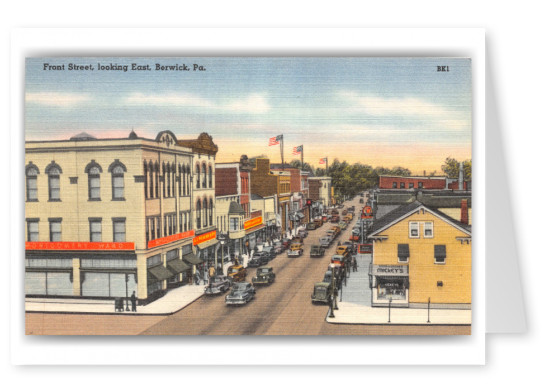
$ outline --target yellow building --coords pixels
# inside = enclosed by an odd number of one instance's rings
[[[190,282],[192,273],[203,264],[202,248],[216,240],[214,197],[214,171],[208,169],[214,166],[214,153],[209,154],[193,145],[182,145],[171,131],[162,131],[154,140],[139,137],[132,131],[128,138],[112,139],[97,139],[84,133],[66,140],[25,142],[26,207],[25,295],[100,298],[129,297],[134,291],[140,303],[148,302],[162,295],[168,288]],[[202,133],[197,142],[211,137]]]
[[[373,260],[370,271],[370,286],[372,290],[372,306],[388,306],[390,300],[392,306],[415,307],[426,307],[430,299],[430,307],[453,308],[471,308],[471,228],[467,221],[458,221],[436,210],[431,209],[416,201],[392,211],[374,222],[372,232],[368,237],[373,240]]]

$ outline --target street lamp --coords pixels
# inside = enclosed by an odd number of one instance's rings
[[[391,316],[390,318],[391,313],[391,309],[392,297],[389,298],[388,316],[388,323],[391,323]]]
[[[126,297],[126,311],[130,311],[128,303],[128,284],[129,274],[125,274],[125,279]]]
[[[224,256],[224,249],[225,239],[226,239],[224,235],[220,234],[218,238],[219,242],[220,240],[221,248],[221,257],[220,264],[221,266],[219,275],[223,275]],[[218,267],[217,269],[217,274],[218,272]],[[218,266],[217,264],[216,267]]]
[[[334,269],[335,265],[333,264],[330,265],[331,269],[331,286],[330,305],[330,312],[329,317],[331,318],[335,318],[333,306],[334,304],[334,298],[335,280]]]

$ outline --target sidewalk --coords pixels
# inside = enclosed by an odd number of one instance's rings
[[[411,325],[415,324],[422,325],[434,324],[443,325],[471,325],[471,310],[451,309],[430,309],[430,323],[427,322],[428,318],[428,309],[396,308],[392,307],[390,311],[390,318],[391,322],[389,323],[389,312],[388,307],[371,307],[371,290],[369,287],[369,264],[372,258],[370,256],[358,261],[358,272],[350,272],[350,276],[347,280],[347,287],[343,282],[342,303],[339,291],[338,306],[339,310],[334,311],[335,318],[329,318],[329,311],[326,318],[327,322],[341,324],[392,324]]]
[[[193,302],[203,295],[206,285],[187,285],[170,290],[162,297],[144,306],[137,306],[137,312],[123,311],[125,312],[114,312],[114,300],[61,299],[51,298],[26,298],[25,303],[25,312],[32,312],[72,313],[87,314],[131,315],[170,315],[180,310]]]

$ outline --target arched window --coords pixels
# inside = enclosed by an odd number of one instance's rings
[[[112,177],[112,200],[124,200],[124,172],[126,172],[126,168],[124,164],[122,164],[117,158],[109,167],[109,171]]]
[[[213,224],[213,209],[214,209],[212,197],[209,201],[209,225],[212,226]]]
[[[173,162],[170,169],[171,189],[171,197],[175,197],[176,195],[176,185],[175,181],[176,175],[176,167],[174,163]]]
[[[163,197],[166,198],[167,196],[167,168],[164,162],[162,165],[163,187]]]
[[[154,168],[152,163],[150,160],[149,165],[149,198],[154,198]]]
[[[203,176],[202,183],[202,187],[205,188],[207,187],[207,172],[206,165],[204,162],[202,165],[202,172]]]
[[[199,189],[200,187],[200,166],[198,162],[196,165],[196,173],[195,171],[196,179],[196,188]]]
[[[196,209],[196,225],[197,229],[200,229],[201,227],[201,201],[199,200],[197,200]]]
[[[148,196],[148,169],[147,164],[144,160],[143,168],[144,172],[144,187],[145,197],[147,200]]]
[[[206,227],[208,222],[207,217],[208,219],[208,202],[206,196],[203,200],[203,227]]]
[[[97,201],[101,200],[100,183],[100,175],[102,172],[102,167],[93,160],[85,167],[85,171],[88,175],[88,196],[90,201]]]
[[[182,179],[182,167],[179,163],[178,165],[178,196],[182,196],[183,195],[183,191],[182,186],[183,186]],[[180,231],[181,233],[181,230]]]
[[[208,170],[208,182],[209,188],[212,188],[213,186],[213,180],[212,175],[213,177],[212,167],[213,166],[209,165]]]
[[[62,172],[61,168],[56,163],[52,161],[45,170],[48,176],[48,181],[49,201],[60,201],[60,175]]]
[[[38,194],[37,177],[39,173],[39,169],[34,164],[30,163],[26,169],[26,181],[27,201],[38,201]]]
[[[186,195],[190,195],[191,193],[191,170],[189,165],[187,165],[186,168],[186,189],[185,193]]]
[[[159,198],[159,166],[158,162],[155,162],[155,180],[154,178],[155,184],[155,198]]]

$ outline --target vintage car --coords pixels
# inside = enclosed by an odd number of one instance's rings
[[[310,253],[310,257],[312,258],[316,257],[320,257],[324,255],[325,253],[325,247],[324,249],[322,245],[312,245],[311,248]]]
[[[350,254],[350,250],[348,246],[346,245],[341,245],[337,247],[336,252],[337,255],[341,255],[345,257],[348,257]]]
[[[240,305],[245,304],[253,299],[256,292],[254,287],[251,283],[245,282],[238,282],[232,284],[231,290],[229,294],[225,297],[225,301],[226,305]]]
[[[341,220],[340,219],[339,215],[332,215],[330,222],[333,223],[337,223]]]
[[[269,261],[270,260],[267,254],[261,251],[262,252],[257,252],[253,254],[247,265],[249,267],[257,267],[261,266],[266,265]]]
[[[264,246],[263,250],[262,251],[269,259],[270,260],[274,259],[276,255],[276,254],[275,250],[273,246]]]
[[[343,255],[338,255],[336,254],[331,257],[331,263],[337,264],[343,266],[344,266],[347,258]]]
[[[348,210],[347,209],[343,209],[341,213],[343,217],[347,215],[348,214]]]
[[[319,282],[315,283],[312,295],[311,294],[311,299],[313,303],[321,302],[327,304],[331,301],[331,283],[327,282]]]
[[[297,237],[304,238],[306,238],[308,235],[308,231],[305,229],[299,229],[297,233]]]
[[[261,285],[267,285],[273,283],[275,280],[275,274],[272,267],[260,267],[262,268],[258,268],[256,272],[256,276],[252,278],[252,282],[254,286]]]
[[[330,217],[329,215],[325,214],[322,217],[322,223],[324,223],[328,221]]]
[[[247,276],[247,270],[241,265],[233,265],[228,268],[227,275],[229,279],[233,282],[235,282],[244,281],[246,276]]]
[[[341,229],[339,226],[336,225],[331,227],[331,230],[334,231],[334,236],[335,238],[339,236],[342,230]]]
[[[285,250],[283,245],[281,241],[277,240],[273,242],[274,253],[279,254],[281,253]]]
[[[227,291],[231,287],[231,283],[228,277],[224,276],[214,276],[209,280],[209,284],[204,291],[206,295],[213,295],[222,293]]]
[[[315,222],[311,222],[307,224],[306,227],[307,230],[315,230],[319,227],[318,226]]]
[[[324,222],[322,217],[319,217],[314,219],[314,223],[315,223],[317,227],[321,227],[323,225],[323,221]]]
[[[328,236],[324,236],[319,239],[320,246],[323,248],[328,248],[333,240],[332,237]]]
[[[347,227],[347,222],[345,221],[341,221],[338,225],[341,230],[345,230]]]
[[[292,243],[290,248],[287,253],[287,256],[290,257],[298,257],[302,255],[303,253],[303,245],[300,243]]]
[[[349,213],[354,213],[355,211],[355,206],[353,205],[347,208],[347,209]]]
[[[348,246],[349,253],[352,255],[355,255],[357,252],[357,245],[350,241],[346,241],[342,244]]]
[[[303,243],[303,237],[299,236],[294,236],[291,241],[291,246],[294,243]]]
[[[283,247],[285,250],[288,249],[291,243],[291,240],[287,238],[284,238],[281,243],[282,243]]]
[[[360,198],[359,201],[360,204],[363,204],[364,203],[364,199],[362,198]]]
[[[355,228],[354,228],[351,233],[351,237],[350,235],[349,240],[354,241],[358,241],[360,238],[360,230]]]

